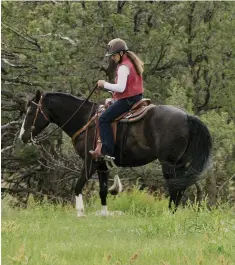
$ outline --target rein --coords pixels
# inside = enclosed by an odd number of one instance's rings
[[[53,130],[46,135],[41,137],[41,138],[34,140],[32,136],[32,133],[33,129],[31,132],[31,141],[34,143],[38,143],[42,141],[47,139],[49,136],[50,135],[59,129],[62,129],[76,114],[81,108],[89,99],[92,95],[96,89],[98,85],[96,84],[94,88],[93,88],[88,96],[82,103],[78,108],[66,122],[60,127],[58,127]],[[43,114],[44,118],[49,121],[49,120],[44,113],[42,109],[42,101],[43,97],[41,95],[41,98],[38,104],[34,102],[31,102],[36,105],[37,105],[37,108],[32,128],[34,129],[34,127],[39,111]]]

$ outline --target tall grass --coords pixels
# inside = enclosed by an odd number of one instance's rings
[[[227,205],[222,205],[210,211],[204,205],[199,212],[196,205],[192,205],[178,211],[173,215],[167,209],[168,201],[162,198],[157,199],[143,191],[134,190],[115,197],[108,197],[109,208],[114,214],[105,218],[95,214],[100,208],[99,198],[94,197],[87,205],[87,217],[82,219],[76,219],[74,207],[70,205],[64,206],[51,204],[46,201],[42,204],[36,203],[31,199],[27,209],[13,208],[8,206],[9,203],[4,201],[4,206],[2,218],[2,264],[6,265],[10,264],[59,265],[73,265],[129,264],[160,264],[164,265],[187,264],[206,264],[210,265],[223,264],[235,264],[235,217],[234,210]],[[119,214],[121,210],[123,214]]]

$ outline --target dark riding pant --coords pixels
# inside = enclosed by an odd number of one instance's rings
[[[121,115],[130,110],[132,106],[142,98],[142,94],[140,94],[135,96],[123,99],[118,100],[110,106],[108,108],[100,117],[99,119],[99,123],[100,135],[102,143],[102,154],[105,155],[113,156],[114,152],[114,147],[115,143],[114,142],[114,138],[111,123],[117,118]]]

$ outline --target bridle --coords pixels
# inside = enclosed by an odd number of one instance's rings
[[[43,116],[45,119],[45,120],[50,122],[49,118],[46,116],[42,108],[42,101],[43,97],[41,95],[39,102],[37,103],[33,101],[30,102],[32,103],[37,106],[37,107],[34,119],[33,124],[31,128],[31,133],[30,131],[31,137],[31,141],[34,143],[38,142],[34,140],[32,133],[35,128],[35,124],[38,116],[39,110],[40,112]]]
[[[37,103],[33,101],[30,102],[37,106],[37,108],[35,116],[33,123],[32,127],[33,126],[34,127],[36,120],[38,116],[39,110],[44,117],[46,121],[49,121],[49,118],[47,117],[42,109],[42,95],[38,103]]]
[[[35,125],[39,112],[43,115],[44,119],[50,123],[50,119],[47,117],[42,108],[42,104],[43,96],[42,94],[38,103],[37,103],[33,101],[30,102],[32,103],[37,106],[37,107],[31,131],[30,134],[32,143],[34,144],[39,143],[44,140],[48,138],[50,134],[51,134],[56,131],[56,130],[61,129],[71,120],[83,105],[87,102],[98,86],[96,83],[96,86],[93,88],[88,96],[78,108],[66,122],[60,127],[58,127],[50,132],[45,136],[43,136],[39,139],[37,139],[35,140],[32,135],[34,128],[35,130]],[[86,127],[85,146],[85,157],[87,153],[87,144],[87,130],[88,126]],[[109,170],[113,167],[117,167],[111,159],[111,168],[108,164],[108,161],[105,161],[106,165]],[[86,178],[88,179],[87,167],[86,160],[88,159],[85,159],[85,170]],[[93,105],[89,115],[89,119],[89,121],[91,117],[90,116],[91,115],[94,104]],[[89,172],[90,172],[92,164],[91,162]],[[96,115],[98,118],[98,109]]]
[[[37,108],[34,119],[31,131],[31,141],[35,144],[40,142],[48,138],[51,134],[59,129],[61,129],[73,118],[83,105],[87,102],[98,86],[97,83],[94,88],[93,88],[88,96],[82,103],[78,108],[65,123],[61,126],[56,128],[50,132],[46,135],[41,137],[40,139],[36,139],[36,140],[33,138],[32,133],[35,128],[35,124],[38,116],[39,110],[43,116],[44,116],[45,120],[50,122],[49,118],[46,116],[42,109],[42,103],[43,97],[42,95],[38,103],[37,103],[33,101],[30,102],[37,106]]]

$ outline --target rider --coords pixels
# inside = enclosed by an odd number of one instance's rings
[[[119,38],[115,38],[108,43],[108,51],[106,56],[111,56],[111,59],[117,63],[117,67],[115,79],[115,84],[108,83],[104,80],[97,80],[98,87],[102,87],[110,91],[114,91],[113,95],[114,103],[105,110],[100,117],[99,120],[100,139],[97,143],[97,148],[93,151],[89,151],[93,158],[97,158],[103,155],[114,156],[114,138],[111,123],[118,117],[131,109],[132,106],[141,99],[144,91],[142,73],[143,75],[143,63],[134,52],[128,50],[127,45],[125,41]]]

